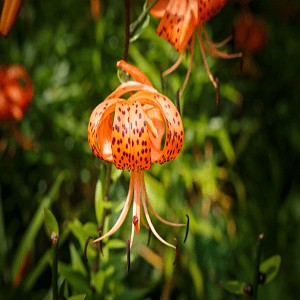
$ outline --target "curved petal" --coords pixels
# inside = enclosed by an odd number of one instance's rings
[[[151,86],[152,86],[152,84],[148,78],[141,70],[134,66],[130,64],[123,60],[121,60],[117,62],[116,66],[131,75],[137,82]]]
[[[135,94],[130,98],[138,101],[142,104],[150,104],[154,106],[160,110],[161,114],[165,118],[166,134],[165,143],[163,148],[160,152],[160,156],[151,162],[163,163],[169,160],[175,159],[178,155],[182,148],[184,138],[184,134],[182,121],[179,113],[174,104],[165,96],[158,93],[141,92]]]
[[[150,13],[153,17],[158,18],[162,18],[164,16],[166,9],[169,4],[169,2],[173,2],[170,0],[158,0],[156,4],[151,8]],[[154,1],[152,0],[151,0],[149,4],[152,4],[150,3]]]
[[[128,93],[136,91],[146,91],[153,92],[157,93],[157,90],[151,86],[147,85],[134,81],[129,81],[127,82],[122,84],[118,86],[119,87],[106,98],[106,99],[117,98],[119,98],[125,94]]]
[[[176,158],[180,152],[182,148],[184,139],[184,133],[182,121],[179,113],[174,104],[166,97],[164,95],[158,94],[156,98],[157,102],[159,103],[165,117],[166,121],[166,138],[164,146],[162,150],[161,157],[156,161],[159,163],[163,163],[169,160],[172,160]]]
[[[162,17],[157,29],[157,34],[166,40],[173,45],[175,49],[179,52],[186,49],[187,45],[193,34],[198,20],[197,5],[197,0],[174,0],[169,2],[169,4],[166,8],[165,14]]]
[[[225,5],[228,1],[229,0],[217,0],[213,1],[207,0],[202,1],[198,0],[199,14],[198,20],[198,24],[196,25],[202,24],[210,19],[214,16],[219,13],[219,12]]]
[[[148,119],[152,120],[152,126],[154,126],[156,130],[156,134],[154,134],[149,129],[149,135],[151,146],[151,162],[155,161],[159,158],[161,150],[161,144],[165,131],[165,124],[164,119],[161,115],[161,113],[159,109],[155,107],[148,105],[144,105],[143,108],[146,114]]]
[[[96,107],[91,114],[88,126],[88,141],[91,148],[95,156],[108,162],[112,162],[111,140],[112,124],[112,119],[111,115],[114,109],[116,104],[121,99],[108,99],[110,100],[105,100]]]

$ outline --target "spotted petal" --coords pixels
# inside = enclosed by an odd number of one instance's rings
[[[193,34],[196,26],[198,22],[198,5],[197,0],[174,0],[169,2],[165,9],[165,12],[158,26],[157,30],[157,34],[171,43],[178,52],[186,49],[187,45]]]
[[[139,93],[136,94],[131,97],[132,100],[137,100],[143,104],[151,104],[159,110],[165,121],[166,132],[165,139],[165,143],[159,155],[152,163],[158,162],[159,163],[163,163],[169,160],[175,159],[178,155],[182,148],[184,137],[183,126],[181,118],[179,113],[174,104],[165,96],[158,93],[150,93],[144,92],[143,94]]]
[[[137,101],[132,101],[130,97],[129,101],[124,100],[116,105],[115,113],[112,131],[112,152],[115,166],[120,169],[138,170],[139,169],[149,169],[151,165],[151,157],[150,144],[145,114],[140,103]]]
[[[89,121],[88,130],[88,141],[91,148],[95,156],[106,161],[111,162],[113,161],[111,146],[112,122],[112,117],[111,115],[115,108],[116,104],[120,99],[108,99],[110,100],[105,100],[96,107],[92,113]]]

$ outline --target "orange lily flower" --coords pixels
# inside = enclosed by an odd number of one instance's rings
[[[163,76],[168,75],[176,69],[182,60],[184,52],[188,49],[190,40],[191,41],[190,48],[191,56],[190,63],[185,80],[180,92],[181,95],[186,85],[191,71],[194,52],[195,32],[199,33],[198,34],[202,58],[208,75],[214,87],[218,90],[218,83],[212,75],[206,60],[205,52],[207,52],[213,56],[227,59],[241,57],[241,53],[231,54],[218,50],[218,48],[222,47],[232,38],[231,36],[219,43],[214,43],[208,36],[204,28],[204,23],[210,19],[218,13],[229,0],[158,0],[157,2],[150,11],[151,15],[161,19],[156,32],[160,36],[168,41],[181,55],[174,65],[163,73]]]
[[[22,119],[22,118],[30,103],[32,99],[33,95],[33,86],[30,78],[25,68],[19,65],[10,65],[8,66],[0,66],[0,121],[18,120]]]
[[[4,0],[4,3],[0,19],[0,35],[7,36],[9,33],[18,15],[23,2],[23,0]]]
[[[148,224],[153,234],[164,244],[176,249],[176,246],[167,242],[158,234],[153,225],[149,213],[149,209],[155,217],[165,224],[172,226],[186,226],[186,224],[171,223],[165,220],[156,213],[148,197],[145,186],[143,170],[150,169],[152,163],[163,163],[176,158],[182,148],[184,136],[182,120],[178,111],[172,102],[166,97],[153,88],[151,83],[143,72],[122,60],[117,63],[117,67],[122,69],[131,75],[136,81],[130,81],[123,83],[101,103],[95,108],[91,115],[88,127],[88,141],[94,155],[103,160],[114,164],[117,169],[128,169],[131,173],[130,177],[129,190],[124,207],[115,225],[105,234],[93,242],[97,242],[115,233],[123,223],[133,200],[132,230],[130,242],[130,248],[134,238],[134,232],[139,233],[141,220],[145,223],[141,211],[143,210]],[[129,92],[129,99],[121,98]]]

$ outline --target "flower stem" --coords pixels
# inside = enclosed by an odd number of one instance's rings
[[[253,284],[253,300],[257,300],[258,292],[258,280],[260,263],[261,259],[262,249],[262,243],[264,236],[262,232],[258,237],[258,243],[256,256],[254,273]]]
[[[130,0],[124,0],[125,6],[125,30],[124,43],[122,56],[123,60],[127,61],[128,57],[129,46],[130,34]]]
[[[51,238],[52,238],[52,290],[53,300],[57,300],[58,298],[58,271],[57,273],[58,267],[58,244],[59,238],[58,234],[54,234]]]

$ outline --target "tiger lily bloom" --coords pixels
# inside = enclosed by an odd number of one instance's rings
[[[21,7],[23,3],[23,0],[4,0],[4,3],[0,19],[0,35],[7,36],[9,33],[19,13]]]
[[[184,137],[183,125],[179,112],[171,101],[152,87],[151,81],[137,68],[122,60],[117,63],[117,67],[130,74],[137,81],[130,81],[123,83],[101,103],[95,108],[90,117],[88,128],[88,138],[89,144],[95,156],[114,165],[119,169],[126,169],[130,171],[129,191],[122,211],[114,226],[105,234],[93,242],[97,242],[115,233],[123,223],[133,200],[132,232],[130,242],[131,248],[135,232],[139,234],[141,219],[145,225],[142,209],[151,231],[162,243],[177,250],[176,246],[165,241],[157,232],[153,225],[148,210],[159,220],[163,223],[172,226],[186,226],[186,224],[171,223],[165,220],[156,213],[147,195],[143,171],[150,169],[152,163],[163,163],[176,158],[182,149]],[[129,94],[128,98],[122,98],[125,94]]]
[[[198,35],[202,58],[205,68],[210,80],[216,89],[218,90],[218,82],[214,78],[210,70],[206,59],[205,52],[207,52],[214,57],[228,59],[242,57],[242,53],[230,54],[221,51],[217,48],[223,47],[232,38],[231,36],[219,43],[214,43],[207,34],[204,27],[204,23],[206,22],[218,13],[224,7],[228,0],[158,0],[156,4],[151,8],[150,13],[153,17],[160,18],[161,20],[156,31],[158,35],[165,39],[181,54],[175,64],[163,73],[163,76],[168,75],[176,69],[180,63],[186,50],[189,48],[191,53],[190,62],[185,80],[181,89],[180,94],[184,91],[186,85],[191,71],[194,53],[195,33],[199,34]]]
[[[11,120],[21,120],[29,106],[33,97],[33,85],[31,79],[26,70],[23,66],[19,65],[1,65],[0,68],[0,122],[7,122]]]

